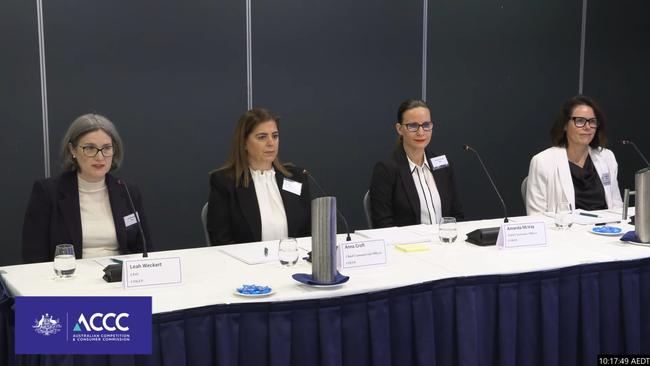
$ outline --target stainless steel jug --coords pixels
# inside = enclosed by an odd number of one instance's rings
[[[635,177],[636,205],[635,203],[635,230],[638,238],[644,243],[650,243],[650,168],[645,168],[636,172]]]
[[[311,207],[312,251],[312,275],[315,280],[321,283],[328,284],[334,282],[337,271],[336,264],[336,242],[337,222],[336,197],[321,197],[312,200]]]
[[[629,195],[636,195],[635,214],[635,232],[640,241],[644,243],[650,243],[650,167],[637,171],[635,175],[635,191],[625,190],[623,213],[623,217],[625,220],[627,213],[627,209],[629,202]]]

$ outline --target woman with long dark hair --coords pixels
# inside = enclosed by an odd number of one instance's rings
[[[263,108],[254,108],[243,114],[238,121],[232,140],[230,156],[223,166],[210,174],[210,190],[207,219],[207,230],[212,244],[216,245],[281,239],[288,237],[310,236],[311,212],[311,198],[309,185],[303,170],[294,166],[281,164],[278,158],[279,144],[279,118]]]

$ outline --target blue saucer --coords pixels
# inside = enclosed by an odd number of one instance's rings
[[[627,243],[649,246],[650,244],[641,242],[639,238],[637,236],[635,231],[630,231],[626,233],[619,239],[622,241],[629,242]]]
[[[618,227],[610,226],[605,226],[607,225],[603,226],[595,226],[590,229],[591,232],[595,234],[606,235],[614,236],[619,235],[622,233],[622,229]]]
[[[338,286],[343,284],[349,280],[349,276],[345,276],[337,272],[337,273],[332,283],[324,283],[316,281],[311,274],[301,273],[297,273],[292,275],[293,279],[301,283],[309,286],[318,287],[329,287]]]

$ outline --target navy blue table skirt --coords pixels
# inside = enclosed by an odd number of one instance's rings
[[[448,279],[372,293],[318,300],[272,303],[218,305],[154,315],[152,356],[22,356],[13,354],[13,300],[5,290],[0,305],[0,365],[164,365],[168,366],[237,365],[551,365],[595,365],[599,353],[650,354],[650,258],[639,260],[583,265],[555,270],[512,275],[496,275]]]

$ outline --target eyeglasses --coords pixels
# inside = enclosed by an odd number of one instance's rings
[[[434,123],[430,121],[426,121],[428,122],[418,123],[414,122],[406,123],[402,123],[402,125],[406,127],[409,132],[416,132],[421,128],[425,131],[430,131],[433,129]]]
[[[87,146],[79,146],[82,150],[84,155],[87,157],[93,158],[97,156],[97,154],[101,152],[102,156],[105,157],[112,157],[114,154],[114,148],[112,145],[104,146],[103,148],[99,148],[95,146],[89,145]]]
[[[588,121],[590,127],[593,128],[597,128],[599,124],[597,118],[590,118],[590,119],[582,117],[571,117],[571,119],[574,123],[576,127],[581,128],[585,126]]]

